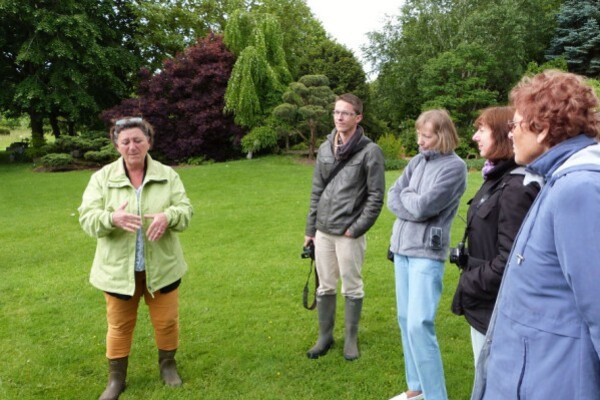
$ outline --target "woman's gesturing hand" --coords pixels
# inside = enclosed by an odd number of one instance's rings
[[[136,214],[132,214],[125,211],[128,201],[126,201],[114,211],[112,215],[112,221],[113,225],[122,229],[129,232],[135,233],[142,225],[142,220],[140,216]]]
[[[148,229],[146,233],[148,240],[152,241],[156,241],[161,238],[168,227],[168,221],[164,213],[158,213],[154,214],[148,214],[144,215],[144,218],[153,220]]]

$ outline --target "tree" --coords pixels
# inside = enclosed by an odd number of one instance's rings
[[[329,117],[332,110],[331,106],[335,98],[335,95],[329,86],[329,79],[324,75],[307,75],[300,78],[298,82],[291,83],[283,96],[284,103],[277,106],[273,111],[273,115],[278,119],[282,121],[305,141],[309,144],[309,158],[313,159],[316,147],[316,138],[319,132],[323,131],[331,120]],[[308,129],[308,135],[305,134]]]
[[[315,61],[310,54],[313,48],[317,47],[324,41],[328,41],[326,33],[322,25],[313,15],[305,0],[263,0],[251,9],[257,12],[272,15],[278,19],[283,37],[283,48],[287,65],[293,80],[297,80],[302,76],[307,74],[301,70],[300,66],[307,62]]]
[[[225,111],[232,113],[237,124],[250,128],[259,126],[265,119],[279,100],[287,83],[292,79],[287,67],[279,22],[273,15],[236,11],[227,25],[224,37],[224,41],[227,46],[238,58],[234,66],[225,96]]]
[[[307,50],[307,58],[299,67],[301,76],[308,75],[324,75],[328,77],[330,86],[335,94],[340,94],[351,92],[363,100],[363,102],[367,102],[369,96],[365,73],[361,65],[352,52],[343,46],[329,39],[326,39],[315,46]]]
[[[227,20],[234,10],[244,7],[245,0],[132,0],[130,7],[135,16],[136,28],[133,39],[139,48],[146,67],[150,70],[154,71],[161,68],[164,59],[172,58],[189,46],[195,44],[198,38],[204,37],[211,32],[220,33],[224,31]]]
[[[591,77],[600,77],[600,5],[597,0],[567,0],[561,7],[557,17],[558,25],[547,53],[547,59],[551,60],[560,57],[565,58],[570,71]]]
[[[130,40],[129,22],[131,15],[124,1],[92,0],[39,1],[5,0],[0,8],[0,70],[4,87],[0,93],[0,110],[11,116],[17,117],[24,113],[29,114],[32,130],[32,140],[35,147],[43,143],[43,119],[49,117],[56,136],[60,135],[57,122],[60,117],[71,123],[93,123],[102,108],[113,104],[126,95],[131,85],[131,72],[139,69],[139,59]]]
[[[370,45],[365,49],[368,59],[377,69],[379,73],[371,100],[380,119],[391,121],[392,126],[399,127],[403,119],[416,117],[427,100],[419,89],[419,81],[428,62],[446,52],[452,52],[465,45],[475,45],[484,50],[491,57],[487,68],[494,68],[486,72],[486,84],[489,90],[498,94],[494,102],[504,103],[509,90],[520,77],[530,61],[540,62],[554,27],[553,19],[561,0],[469,0],[406,0],[398,17],[389,21],[381,31],[370,34]]]
[[[423,69],[423,73],[418,83],[418,88],[424,98],[423,109],[440,108],[445,108],[449,110],[454,120],[462,125],[471,125],[476,117],[477,111],[495,103],[498,95],[497,91],[493,90],[490,82],[495,70],[495,59],[486,51],[477,45],[459,45],[456,49],[442,53],[437,57],[429,60]]]
[[[128,99],[121,104],[102,113],[102,119],[107,122],[120,117],[142,115],[155,127],[156,133],[154,148],[168,161],[177,162],[200,156],[218,161],[222,161],[239,154],[239,144],[244,131],[235,125],[231,117],[223,113],[225,90],[233,67],[235,56],[225,48],[221,36],[209,35],[181,53],[174,59],[165,61],[161,72],[154,75],[147,69],[142,70],[140,87],[137,98]]]

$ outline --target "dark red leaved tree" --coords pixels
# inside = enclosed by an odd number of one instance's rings
[[[240,140],[244,133],[243,129],[234,124],[232,116],[223,114],[225,91],[236,57],[226,49],[221,36],[211,34],[175,57],[164,62],[162,71],[153,75],[147,70],[140,71],[141,82],[137,98],[126,99],[120,104],[103,112],[101,116],[102,120],[108,123],[112,120],[127,115],[145,117],[155,128],[155,140],[154,149],[170,162],[181,162],[193,157],[203,157],[217,161],[221,161],[240,155]]]

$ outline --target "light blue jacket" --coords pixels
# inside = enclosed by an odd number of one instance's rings
[[[93,174],[83,195],[82,203],[79,209],[81,226],[88,235],[97,238],[97,246],[89,280],[96,288],[108,292],[126,295],[133,295],[135,288],[135,258],[136,234],[115,227],[112,223],[112,213],[127,200],[126,212],[138,214],[138,203],[135,190],[125,172],[122,157]],[[140,201],[141,215],[164,212],[169,223],[168,228],[159,241],[151,242],[144,237],[151,220],[144,219],[143,223],[146,279],[148,291],[152,293],[175,282],[183,276],[187,269],[177,232],[185,230],[188,226],[193,213],[191,205],[179,176],[173,169],[153,160],[148,154],[147,165]]]
[[[390,250],[394,253],[409,257],[427,258],[442,261],[446,260],[450,237],[450,225],[457,211],[461,197],[466,188],[466,179],[467,171],[465,162],[453,152],[445,154],[435,154],[428,159],[424,155],[420,154],[412,158],[400,177],[390,189],[388,193],[387,206],[397,218],[394,224],[390,245]],[[439,244],[433,237],[436,233],[440,233]]]
[[[485,345],[480,356],[472,399],[500,400],[513,399],[541,400],[558,399],[596,400],[600,398],[600,147],[594,139],[580,135],[553,147],[528,166],[527,170],[543,177],[545,184],[529,212],[515,241],[506,269]]]

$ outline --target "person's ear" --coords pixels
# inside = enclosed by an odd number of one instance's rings
[[[357,117],[356,122],[359,123],[362,121],[363,117],[363,115],[361,114],[357,114],[356,117],[356,119]]]
[[[548,135],[549,129],[550,128],[546,127],[536,136],[536,140],[538,144],[546,146],[545,145],[545,139],[546,139]]]

